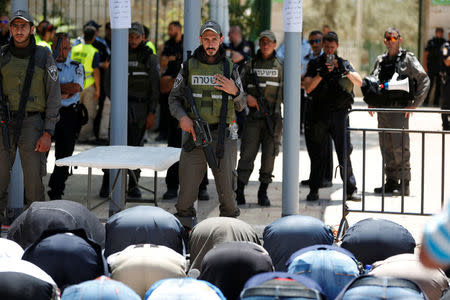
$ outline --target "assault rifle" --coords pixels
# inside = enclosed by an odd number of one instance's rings
[[[195,147],[201,147],[205,155],[206,160],[209,166],[213,170],[218,169],[218,165],[215,157],[213,149],[211,145],[212,139],[208,122],[204,121],[200,116],[197,109],[195,101],[193,97],[191,89],[188,86],[188,100],[194,115],[194,120],[193,120],[196,139],[194,142],[193,138],[189,139],[183,146],[184,149],[188,151],[193,149]]]
[[[264,97],[263,93],[260,86],[259,79],[253,68],[252,67],[252,71],[250,73],[250,77],[254,84],[256,89],[256,97],[259,108],[259,112],[256,112],[255,115],[256,118],[260,119],[264,118],[268,131],[271,136],[274,136],[274,128],[273,121],[270,116],[270,112],[268,109],[267,105],[267,101]]]

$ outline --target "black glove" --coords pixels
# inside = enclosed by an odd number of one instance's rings
[[[343,59],[339,57],[337,57],[338,67],[338,72],[342,75],[347,75],[350,71],[347,65],[345,64]]]

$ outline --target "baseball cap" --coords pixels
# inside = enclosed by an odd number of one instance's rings
[[[201,26],[200,31],[200,37],[205,31],[210,30],[222,36],[222,34],[220,26],[218,23],[212,20],[208,20]]]
[[[31,16],[24,10],[17,10],[11,14],[10,17],[10,25],[14,20],[19,18],[29,22],[32,24],[33,24],[33,20]]]
[[[85,26],[83,29],[83,33],[85,34],[89,32],[93,32],[94,33],[96,32],[96,28],[92,26]]]
[[[339,43],[339,39],[337,33],[333,31],[331,31],[329,32],[324,35],[323,36],[323,40],[326,41],[336,41],[334,42]]]
[[[133,22],[129,31],[129,34],[134,33],[139,35],[143,35],[144,34],[144,30],[143,26],[139,23],[137,22]]]
[[[91,20],[87,22],[84,26],[84,27],[89,26],[96,27],[94,28],[98,29],[102,26],[100,25],[96,22],[93,20]]]
[[[104,276],[102,276],[94,280],[86,281],[82,283],[68,287],[64,292],[61,299],[68,300],[88,300],[93,299],[116,300],[126,299],[129,300],[140,300],[141,298],[130,288],[124,284],[120,282],[110,279]]]
[[[266,30],[262,31],[259,35],[259,39],[261,39],[265,37],[269,39],[272,42],[276,42],[276,38],[273,32],[269,30]]]

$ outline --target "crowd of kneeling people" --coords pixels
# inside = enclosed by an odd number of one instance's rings
[[[210,299],[238,299],[247,300],[270,299],[450,299],[446,292],[449,280],[443,270],[426,268],[415,253],[416,241],[407,229],[389,220],[369,218],[357,222],[348,229],[338,245],[331,228],[318,219],[309,216],[297,215],[283,217],[264,227],[262,241],[253,227],[238,218],[214,217],[203,220],[188,232],[173,215],[158,207],[138,206],[127,209],[110,217],[104,224],[81,204],[63,199],[47,202],[35,202],[13,222],[6,238],[0,238],[0,299],[34,299],[79,299]]]

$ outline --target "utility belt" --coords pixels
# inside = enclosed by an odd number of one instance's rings
[[[148,98],[142,97],[129,96],[128,99],[129,102],[136,103],[146,103],[148,100]]]
[[[44,112],[34,111],[25,111],[24,114],[24,118],[32,117],[33,116],[39,114],[41,114],[42,119],[44,116]],[[11,111],[10,114],[11,119],[17,119],[18,115],[18,111]]]
[[[361,286],[370,286],[393,287],[398,287],[411,289],[416,291],[420,293],[422,293],[421,289],[414,283],[408,280],[397,278],[386,278],[374,277],[368,276],[370,277],[364,277],[359,279],[349,286],[351,287],[347,288],[350,289]]]

